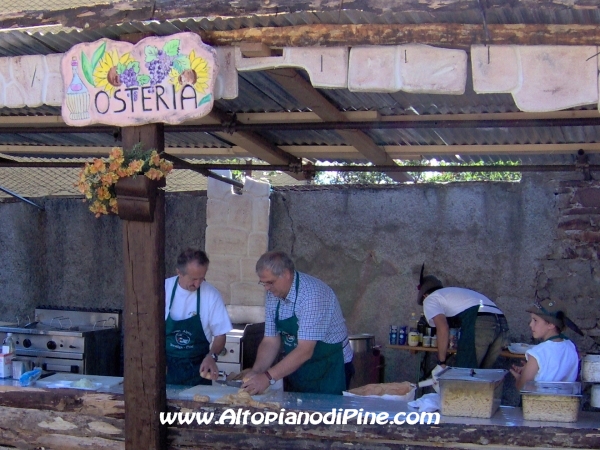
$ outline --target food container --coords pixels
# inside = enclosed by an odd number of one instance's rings
[[[584,357],[582,363],[582,381],[587,382],[596,383],[600,383],[600,355],[595,355],[589,354]]]
[[[367,353],[372,351],[375,346],[375,337],[373,334],[361,333],[348,336],[349,342],[352,349],[354,353]]]
[[[523,418],[526,420],[558,422],[576,422],[578,418],[580,408],[581,392],[581,383],[577,382],[539,382],[531,381],[525,384],[521,391],[523,408]]]
[[[492,417],[499,407],[501,402],[504,376],[509,372],[507,370],[483,369],[450,368],[438,376],[441,398],[441,415],[452,416],[487,418]]]

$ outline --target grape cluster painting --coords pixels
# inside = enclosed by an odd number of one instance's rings
[[[76,45],[64,55],[61,66],[65,96],[62,111],[63,118],[67,124],[77,126],[100,123],[122,126],[158,122],[174,124],[204,116],[211,111],[214,99],[213,90],[217,72],[216,55],[215,50],[202,42],[198,35],[191,33],[180,33],[172,36],[144,38],[137,45],[105,39],[96,42]]]

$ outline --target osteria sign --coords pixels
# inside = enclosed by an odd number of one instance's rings
[[[174,124],[204,116],[211,111],[214,101],[213,92],[218,69],[215,49],[202,42],[198,35],[191,33],[181,33],[164,37],[148,37],[135,44],[104,39],[91,43],[78,44],[64,54],[61,65],[64,93],[62,105],[62,116],[66,124],[73,126],[83,126],[98,123],[120,126],[130,126],[158,122]]]

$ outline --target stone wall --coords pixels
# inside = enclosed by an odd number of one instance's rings
[[[597,329],[600,316],[600,288],[598,276],[598,222],[600,182],[566,181],[548,173],[524,176],[521,183],[455,183],[443,185],[422,184],[387,187],[317,187],[277,188],[271,194],[269,248],[289,251],[300,270],[315,275],[329,284],[338,296],[351,333],[374,333],[378,345],[387,343],[389,326],[407,324],[413,312],[420,312],[416,299],[419,268],[425,261],[427,273],[435,274],[447,285],[473,288],[492,298],[507,313],[512,342],[531,342],[526,307],[537,297],[560,296],[570,305],[572,319],[585,330]],[[0,203],[0,322],[29,314],[40,304],[119,308],[123,306],[121,224],[116,217],[94,218],[80,198],[37,199],[47,209],[43,212],[17,201]],[[186,246],[205,248],[207,197],[200,194],[167,195],[166,274],[174,275],[177,254]],[[416,357],[386,348],[386,381],[415,378]],[[221,276],[213,239],[206,239],[206,248],[212,261],[206,280],[219,285]],[[240,282],[257,287],[252,266],[261,251],[246,255],[247,266]],[[593,338],[569,334],[583,351],[599,350]],[[234,221],[249,222],[248,216],[238,217],[237,206],[227,209]],[[232,197],[241,201],[245,194]]]
[[[242,191],[234,194],[233,186],[211,178],[208,182],[207,225],[206,230],[206,251],[210,259],[210,282],[218,288],[226,304],[232,323],[254,323],[264,321],[264,305],[265,291],[263,287],[258,285],[255,270],[256,261],[268,248],[269,215],[270,203],[269,197],[270,185],[246,177]]]

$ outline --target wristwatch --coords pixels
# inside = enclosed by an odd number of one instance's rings
[[[218,355],[216,353],[212,353],[211,356],[214,360],[216,362],[218,362]]]
[[[274,385],[276,382],[275,378],[274,380],[273,378],[268,371],[265,371],[264,373],[268,379],[270,385]]]
[[[437,365],[446,365],[446,360],[440,361],[438,358]]]

